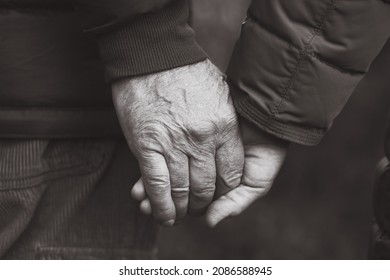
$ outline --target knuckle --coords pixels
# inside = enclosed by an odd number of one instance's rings
[[[172,209],[171,207],[167,205],[161,204],[162,205],[158,205],[154,206],[156,210],[154,211],[156,218],[160,220],[160,221],[164,221],[165,219],[169,218],[169,217],[172,213]]]
[[[147,157],[149,151],[157,150],[160,151],[161,149],[161,137],[162,139],[161,135],[159,141],[157,137],[158,136],[154,135],[159,133],[145,133],[137,139],[137,141],[136,148],[139,153],[145,157]]]
[[[189,186],[189,182],[188,175],[187,171],[183,168],[183,164],[180,165],[179,164],[175,165],[170,164],[169,167],[170,174],[170,178],[172,183],[172,188],[185,188]],[[186,164],[188,165],[188,163],[183,163]]]
[[[191,155],[190,163],[189,161],[190,167],[189,166],[190,172],[193,176],[191,178],[191,182],[199,185],[204,184],[213,184],[215,180],[216,165],[215,160],[215,149],[211,150],[205,150],[199,149]]]
[[[146,151],[154,150],[158,142],[154,141],[152,137],[146,138],[148,137],[139,137],[138,141],[137,142],[137,149],[146,156],[147,156]]]
[[[213,121],[209,120],[205,121],[200,121],[192,122],[189,126],[187,130],[189,135],[197,142],[206,142],[210,140],[214,135],[217,130],[217,125]]]
[[[233,108],[231,108],[233,109],[228,111],[228,112],[221,115],[220,120],[221,124],[223,124],[225,126],[236,126],[238,122],[236,114]]]
[[[241,181],[242,174],[242,170],[239,170],[239,172],[235,171],[225,173],[220,176],[218,176],[218,181],[219,179],[221,183],[230,188],[233,188],[239,185]]]
[[[193,121],[187,126],[187,132],[194,141],[198,143],[202,143],[209,142],[215,140],[218,135],[226,135],[238,133],[238,129],[237,120],[235,112],[226,114],[218,113],[215,115],[210,116],[206,119]]]
[[[257,184],[252,186],[252,189],[251,187],[254,196],[257,197],[265,196],[271,189],[272,187],[272,182],[267,181],[263,181],[261,182],[257,182]]]
[[[169,176],[165,175],[162,175],[153,177],[146,179],[146,186],[145,186],[148,193],[148,194],[153,195],[160,196],[165,195],[165,194],[169,188]]]
[[[208,185],[203,185],[203,187],[196,187],[191,189],[191,194],[192,194],[200,199],[205,199],[213,196],[215,191],[215,189],[214,185],[212,185],[206,184]]]
[[[220,130],[222,135],[229,135],[238,133],[238,125],[237,118],[234,112],[230,114],[227,114],[222,117],[221,118],[219,127],[221,128]]]
[[[139,150],[153,150],[162,145],[160,144],[167,142],[167,135],[165,126],[159,122],[154,121],[152,122],[148,122],[141,125],[134,131],[134,138],[136,145]]]
[[[262,193],[265,195],[270,191],[272,187],[272,183],[267,183],[263,185],[262,189]]]
[[[172,188],[171,190],[172,198],[175,199],[180,199],[187,198],[189,194],[190,191],[189,188]]]

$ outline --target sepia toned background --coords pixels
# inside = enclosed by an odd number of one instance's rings
[[[160,229],[158,258],[165,259],[365,259],[367,253],[372,219],[371,198],[371,190],[375,166],[383,154],[382,146],[385,121],[390,103],[390,44],[388,43],[373,65],[368,75],[360,84],[342,113],[337,119],[332,129],[318,146],[313,148],[294,145],[290,147],[288,157],[270,193],[252,206],[241,216],[224,222],[215,229],[209,229],[202,218],[193,218],[181,225],[170,229]],[[193,23],[199,41],[214,62],[222,69],[226,67],[235,41],[239,34],[241,22],[244,18],[249,0],[194,0],[193,5]]]

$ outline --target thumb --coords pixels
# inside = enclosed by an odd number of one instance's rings
[[[211,227],[215,227],[218,223],[227,218],[236,216],[240,214],[250,205],[256,200],[266,194],[268,190],[267,189],[255,188],[243,185],[240,186],[232,190],[226,194],[215,201],[210,205],[206,214],[206,220],[207,224]]]
[[[281,167],[286,155],[286,146],[272,145],[268,144],[257,144],[247,145],[244,147],[245,153],[245,159],[243,175],[241,182],[241,185],[222,196],[211,204],[206,214],[206,221],[210,227],[215,227],[221,220],[238,215],[251,205],[254,201],[264,196],[270,189]]]

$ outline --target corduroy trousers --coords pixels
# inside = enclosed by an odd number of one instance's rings
[[[140,214],[138,206],[130,197],[131,187],[140,177],[137,164],[124,141],[87,139],[79,140],[4,140],[0,141],[0,257],[4,259],[149,259],[155,257],[156,226],[150,218]]]

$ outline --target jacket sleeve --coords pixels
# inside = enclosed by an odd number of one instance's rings
[[[254,123],[260,128],[280,138],[305,145],[315,145],[320,141],[346,103],[352,92],[368,70],[371,63],[380,51],[390,36],[390,0],[353,0],[349,1],[335,0],[252,0],[247,19],[243,24],[241,35],[236,45],[228,70],[228,75],[237,112],[246,119]]]
[[[194,63],[206,59],[206,54],[196,42],[193,30],[189,25],[189,5],[187,0],[73,0],[75,8],[81,15],[85,31],[96,33],[100,54],[106,70],[106,81],[111,82],[123,78],[157,72]]]

